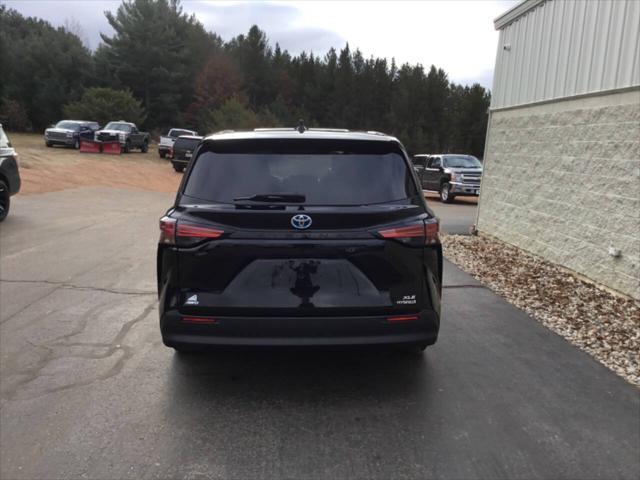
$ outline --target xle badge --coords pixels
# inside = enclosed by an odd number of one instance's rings
[[[401,299],[396,302],[397,304],[410,305],[416,304],[416,295],[406,295]]]
[[[190,297],[185,301],[185,305],[197,305],[199,304],[197,295],[194,295]]]

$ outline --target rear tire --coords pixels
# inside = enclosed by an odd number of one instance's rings
[[[422,356],[428,346],[427,344],[416,344],[418,345],[413,345],[405,347],[404,351],[413,355],[418,356]]]
[[[5,219],[9,212],[10,206],[10,195],[9,190],[7,185],[4,181],[0,180],[0,223]]]
[[[185,168],[184,166],[178,165],[174,163],[173,166],[173,167],[175,171],[180,173],[184,172]]]
[[[440,188],[440,199],[442,203],[452,203],[455,197],[450,192],[450,187],[449,183],[443,183]]]
[[[146,141],[144,141],[142,146],[141,148],[141,152],[143,153],[147,153],[148,151],[148,142]]]
[[[46,147],[52,148],[50,147],[52,147],[52,143],[48,141],[45,141]]]
[[[159,155],[162,159],[166,158],[166,152],[164,151],[159,151]]]
[[[182,344],[178,345],[170,345],[178,355],[189,355],[203,351],[203,347],[197,345]]]

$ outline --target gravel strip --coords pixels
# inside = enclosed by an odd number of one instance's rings
[[[492,238],[480,236],[442,235],[444,253],[447,258],[511,303],[526,312],[545,326],[593,356],[599,361],[632,384],[640,386],[640,302],[617,295],[576,277],[571,273],[515,247]]]

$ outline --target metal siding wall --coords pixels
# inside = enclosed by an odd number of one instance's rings
[[[636,0],[547,0],[501,29],[497,55],[492,97],[492,109],[521,105],[541,101],[640,85],[640,2]],[[503,45],[511,45],[510,50],[504,50]]]

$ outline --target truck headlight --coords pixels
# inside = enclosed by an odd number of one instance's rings
[[[455,173],[451,172],[450,174],[449,172],[450,178],[450,179],[452,182],[457,180],[459,179],[459,175]]]

